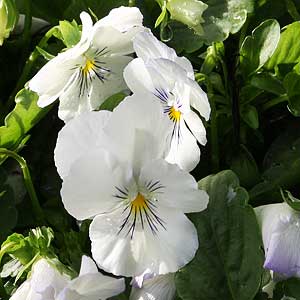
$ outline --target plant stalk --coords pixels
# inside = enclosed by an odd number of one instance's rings
[[[29,169],[26,162],[24,158],[14,152],[4,148],[0,148],[0,155],[5,155],[14,159],[18,162],[21,168],[23,174],[24,182],[26,188],[30,198],[33,211],[37,221],[44,223],[45,223],[44,214],[42,209],[40,205],[35,191],[30,173]]]

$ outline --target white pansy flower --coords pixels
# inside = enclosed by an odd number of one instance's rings
[[[81,39],[77,45],[59,54],[45,65],[29,82],[29,88],[39,94],[38,106],[44,107],[52,103],[58,98],[60,99],[58,116],[66,122],[83,112],[97,109],[104,100],[110,96],[127,88],[122,75],[124,67],[133,59],[129,55],[134,52],[132,45],[132,39],[135,34],[142,29],[142,16],[138,8],[128,7],[121,7],[112,10],[108,16],[100,20],[93,25],[91,18],[87,13],[83,12],[79,15],[82,21],[82,32]]]
[[[274,204],[266,205],[255,208],[255,211],[262,230],[262,234],[265,252],[265,260],[264,267],[284,277],[300,277],[300,255],[299,251],[300,243],[300,213],[294,210],[285,203],[278,204]]]
[[[197,144],[197,140],[200,144],[205,145],[207,141],[206,136],[206,131],[200,118],[193,110],[192,107],[199,112],[201,116],[208,120],[210,113],[210,106],[206,95],[199,86],[193,79],[193,72],[191,63],[186,59],[182,57],[177,57],[175,51],[157,40],[150,32],[140,32],[134,39],[134,48],[139,58],[133,60],[124,70],[124,78],[129,88],[135,93],[144,93],[147,91],[154,95],[164,108],[163,114],[173,122],[173,131],[170,151],[167,157],[167,161],[178,164],[183,169],[190,171],[198,164],[200,157],[200,150]]]
[[[103,275],[99,273],[95,264],[89,257],[83,255],[80,273],[78,277],[72,280],[68,275],[60,273],[50,262],[43,258],[39,260],[33,265],[30,278],[23,283],[12,296],[9,300],[93,300],[103,300],[116,295],[124,291],[125,287],[124,279],[117,279]]]
[[[141,273],[148,268],[155,274],[163,274],[176,271],[192,259],[198,247],[197,233],[194,226],[184,214],[204,210],[208,202],[208,195],[203,191],[198,190],[196,182],[192,176],[175,165],[167,163],[163,158],[165,154],[165,144],[172,129],[172,122],[162,115],[163,108],[153,95],[145,94],[141,96],[135,95],[125,98],[105,122],[102,112],[91,112],[95,128],[103,127],[100,134],[96,129],[86,133],[88,115],[82,115],[62,129],[57,145],[56,165],[63,169],[63,149],[72,149],[76,154],[73,162],[68,161],[68,166],[65,171],[61,193],[64,205],[68,212],[79,220],[91,218],[90,235],[92,243],[92,254],[99,267],[116,275],[133,276]],[[77,130],[82,133],[82,137],[73,134]],[[87,141],[87,146],[77,147],[78,144],[82,145]],[[100,125],[96,125],[97,115]],[[90,137],[94,133],[94,140]]]
[[[174,277],[175,273],[170,273],[165,275],[151,276],[147,273],[146,279],[143,273],[143,280],[142,285],[139,284],[140,278],[135,278],[132,285],[133,285],[130,296],[130,300],[173,300],[175,297],[176,289]]]

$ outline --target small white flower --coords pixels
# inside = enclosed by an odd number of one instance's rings
[[[83,12],[79,15],[82,21],[82,33],[80,42],[73,47],[59,54],[45,65],[29,82],[29,88],[39,94],[38,106],[44,107],[50,104],[59,98],[60,102],[58,115],[62,120],[67,121],[83,112],[97,109],[104,100],[110,96],[127,88],[122,75],[124,67],[133,59],[127,55],[134,53],[132,45],[132,39],[135,34],[142,29],[142,16],[139,9],[131,7],[121,7],[112,10],[109,15],[97,22],[93,25],[91,18],[87,13]]]
[[[130,296],[130,300],[173,300],[176,292],[176,288],[174,278],[174,272],[169,274],[163,275],[153,276],[149,278],[144,278],[142,287],[134,284],[133,285],[132,290]]]
[[[264,267],[284,277],[300,277],[300,255],[299,251],[300,243],[300,213],[295,211],[285,203],[278,204],[274,204],[262,206],[255,209],[258,219],[262,229],[262,234],[265,252],[265,260]]]
[[[83,299],[88,300],[104,300],[120,293],[125,289],[124,279],[117,279],[103,275],[99,273],[95,264],[89,257],[83,255],[80,273],[78,277],[72,280],[68,275],[60,273],[51,262],[43,258],[39,260],[33,265],[30,278],[23,283],[12,296],[9,300],[79,300]]]
[[[163,114],[173,122],[173,131],[170,151],[167,157],[167,161],[178,164],[183,169],[190,171],[198,164],[200,157],[200,151],[197,145],[197,140],[201,145],[206,145],[206,131],[200,118],[191,108],[192,107],[198,111],[202,117],[208,120],[210,113],[210,106],[206,95],[194,80],[194,75],[191,63],[185,57],[177,57],[176,52],[156,39],[150,32],[146,31],[137,34],[133,42],[135,50],[139,58],[133,60],[124,70],[124,78],[129,88],[135,93],[145,93],[145,91],[152,93],[164,108]]]
[[[172,128],[172,122],[162,114],[163,108],[153,95],[145,94],[141,96],[134,95],[123,100],[108,119],[100,112],[92,112],[78,117],[61,130],[56,149],[56,164],[64,174],[61,193],[64,205],[68,212],[79,220],[91,218],[90,235],[92,243],[92,254],[99,267],[115,275],[133,276],[141,273],[148,268],[155,274],[163,274],[176,271],[192,259],[198,247],[198,240],[195,227],[183,213],[200,211],[206,208],[209,196],[203,191],[198,190],[196,182],[192,176],[175,165],[167,163],[163,158],[165,154],[165,144]],[[72,150],[71,158],[64,169],[64,158]],[[93,122],[95,129],[87,130]],[[90,115],[91,121],[87,121]],[[77,130],[81,135],[75,133]]]

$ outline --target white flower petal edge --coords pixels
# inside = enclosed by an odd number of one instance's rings
[[[147,279],[143,280],[143,286],[139,288],[133,286],[130,296],[130,300],[173,300],[175,297],[176,290],[174,278],[174,273],[164,275],[160,275]]]
[[[111,112],[107,111],[101,111],[99,112],[86,112],[75,118],[66,124],[61,130],[58,135],[56,146],[54,152],[54,158],[57,170],[61,178],[64,178],[69,172],[70,167],[74,161],[87,152],[92,147],[100,147],[103,145],[105,137],[104,136],[103,129],[111,115]]]
[[[299,252],[300,242],[300,213],[295,211],[285,203],[278,204],[274,204],[262,206],[255,209],[259,222],[261,226],[266,259],[265,260],[264,267],[277,273],[285,277],[294,277],[292,276],[300,277],[300,256]]]
[[[60,294],[59,300],[67,300],[82,299],[91,300],[106,299],[119,294],[125,290],[125,284],[124,279],[117,279],[107,276],[102,275],[98,270],[95,264],[92,259],[83,255],[81,268],[79,276],[71,281]]]
[[[113,10],[109,16],[99,21],[93,26],[90,16],[86,13],[81,13],[81,17],[83,25],[82,34],[80,42],[72,48],[64,52],[59,54],[45,65],[29,82],[29,88],[39,94],[38,106],[44,107],[52,103],[58,98],[60,99],[59,111],[58,116],[66,122],[84,112],[97,109],[105,99],[114,94],[127,89],[127,87],[122,76],[124,67],[133,59],[128,56],[134,52],[132,43],[132,39],[136,33],[143,30],[142,21],[142,16],[137,8],[128,8],[122,7]],[[123,15],[127,14],[123,24],[122,19],[117,20],[116,17],[119,12]]]
[[[9,300],[79,300],[83,299],[88,300],[97,300],[100,298],[104,300],[108,298],[116,295],[124,291],[125,287],[124,279],[117,279],[102,275],[98,270],[94,262],[88,256],[83,256],[80,273],[78,277],[72,280],[69,276],[60,273],[51,262],[43,258],[39,259],[33,266],[30,278],[23,283],[12,296]]]
[[[31,273],[31,277],[24,282],[11,297],[10,300],[42,300],[47,299],[51,300],[58,296],[59,292],[63,289],[70,279],[68,276],[60,273],[45,259],[39,259],[33,266]]]
[[[134,7],[127,7],[121,6],[121,7],[113,9],[110,12],[107,16],[96,22],[95,26],[98,27],[106,26],[110,26],[116,29],[121,32],[124,32],[136,27],[140,27],[143,21],[143,16],[138,8]]]
[[[189,78],[194,80],[194,73],[192,65],[188,59],[184,57],[178,57],[174,49],[171,48],[157,39],[152,33],[149,29],[141,32],[136,35],[134,39],[134,49],[136,52],[138,57],[142,58],[146,63],[150,59],[164,58],[172,61],[176,63],[180,66],[186,71]]]

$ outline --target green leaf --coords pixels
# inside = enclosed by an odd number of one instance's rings
[[[286,190],[281,190],[281,194],[284,201],[291,207],[295,210],[300,211],[300,199],[297,198],[292,195],[292,193]]]
[[[300,155],[299,157],[300,149],[300,127],[298,123],[296,123],[277,138],[272,144],[265,156],[263,166],[264,164],[264,170],[262,176],[264,181],[255,186],[250,192],[251,198],[254,198],[258,196],[280,188],[287,189],[300,184]]]
[[[298,38],[298,34],[300,31],[300,22],[295,22],[282,29],[284,30],[281,34],[279,43],[276,50],[272,56],[269,60],[265,65],[264,68],[271,70],[276,69],[277,65],[282,64],[295,64],[300,62],[300,39]]]
[[[233,34],[239,31],[242,26],[246,20],[247,14],[253,11],[253,0],[209,0],[204,2],[208,5],[208,8],[204,11],[203,16],[204,21],[205,21],[202,25],[204,33],[202,38],[206,43],[211,44],[212,42],[225,40],[231,32]]]
[[[284,86],[287,91],[288,99],[288,107],[291,113],[295,116],[299,117],[300,115],[300,92],[299,88],[300,82],[300,75],[294,72],[289,72],[285,77],[283,82]]]
[[[113,110],[126,96],[125,94],[121,92],[122,93],[118,93],[110,97],[102,103],[99,109],[100,110],[104,110],[113,111]]]
[[[242,185],[242,186],[247,187],[251,187],[256,184],[260,181],[260,174],[255,160],[252,155],[247,149],[245,146],[241,145],[240,149],[239,154],[234,156],[231,161],[230,166],[231,169],[237,174]]]
[[[167,4],[167,8],[171,15],[171,19],[178,21],[186,25],[190,28],[194,30],[195,33],[201,35],[203,34],[203,30],[201,25],[204,21],[202,17],[203,12],[207,9],[208,5],[202,2],[197,0],[168,0]]]
[[[74,46],[80,41],[81,33],[79,27],[74,19],[72,22],[64,21],[60,21],[59,24],[59,29],[61,33],[62,37],[62,40],[67,47],[69,48]]]
[[[194,31],[183,24],[175,21],[172,21],[167,24],[172,32],[172,38],[169,43],[171,47],[175,48],[177,53],[184,51],[188,53],[191,53],[196,51],[202,47],[204,42],[202,38],[194,33]]]
[[[248,199],[248,195],[245,189],[241,188],[237,177],[232,171],[223,171],[217,174],[209,176],[203,179],[199,182],[199,186],[207,191],[210,197],[208,208],[206,211],[196,214],[192,214],[191,218],[195,225],[199,236],[200,246],[193,261],[179,271],[176,275],[175,280],[179,296],[184,300],[213,300],[217,299],[236,300],[249,300],[253,299],[259,288],[262,274],[263,254],[261,249],[262,243],[254,211],[247,203]]]
[[[33,92],[24,88],[16,96],[16,105],[14,109],[11,113],[7,115],[4,126],[0,127],[0,147],[1,147],[13,150],[17,149],[19,145],[26,136],[30,129],[36,125],[46,114],[50,110],[51,106],[43,109],[37,106],[37,102],[38,96]]]
[[[170,42],[170,45],[175,48],[178,53],[184,50],[189,53],[193,52],[201,48],[204,42],[209,45],[214,42],[223,41],[231,34],[238,32],[246,20],[247,14],[253,12],[253,0],[208,0],[204,3],[209,6],[204,12],[202,16],[204,23],[200,23],[203,30],[202,35],[197,34],[191,29],[181,23],[175,21],[168,23],[172,32],[173,37]]]
[[[278,282],[275,287],[273,300],[277,300],[299,300],[300,298],[300,280],[297,278],[290,278],[290,279],[283,281]]]
[[[36,47],[37,51],[48,61],[49,61],[55,57],[55,56],[49,53],[43,49],[37,46]]]
[[[18,19],[18,12],[16,8],[16,6],[13,0],[4,0],[0,1],[0,47],[3,43],[4,39],[8,38],[16,23]]]
[[[265,73],[254,74],[256,75],[252,76],[251,81],[250,80],[251,85],[260,89],[277,95],[281,95],[286,93],[285,89],[281,81],[271,74],[269,73],[263,72]]]
[[[245,106],[244,106],[242,111],[241,112],[242,119],[247,123],[247,125],[253,129],[258,129],[259,125],[259,122],[258,115],[257,111],[255,107],[251,105],[247,105]]]
[[[270,19],[263,22],[257,27],[253,31],[251,36],[247,36],[241,46],[240,53],[240,67],[245,77],[261,68],[272,55],[276,48],[280,38],[280,26],[278,22],[274,19]]]
[[[251,102],[257,97],[264,92],[262,90],[255,87],[249,84],[244,86],[243,86],[240,92],[240,97],[242,105],[244,105]]]

